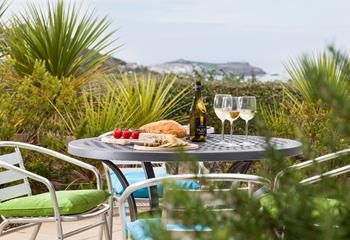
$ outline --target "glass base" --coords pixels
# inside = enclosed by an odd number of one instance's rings
[[[222,145],[226,145],[228,142],[224,140],[221,140],[215,144]]]
[[[227,143],[227,146],[234,147],[236,147],[241,146],[235,143]]]
[[[249,142],[244,141],[246,142],[243,142],[239,145],[244,146],[252,146],[256,144]]]
[[[239,145],[235,143],[228,142],[224,141],[226,142],[222,142],[222,145],[228,147],[238,147]]]

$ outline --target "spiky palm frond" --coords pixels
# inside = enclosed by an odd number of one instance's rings
[[[318,83],[321,79],[327,81],[338,89],[341,94],[345,96],[349,94],[349,81],[350,67],[347,55],[337,54],[335,52],[327,51],[312,55],[304,55],[295,61],[291,60],[287,66],[286,64],[286,69],[290,76],[292,81],[292,85],[302,96],[308,103],[320,104],[320,95]]]
[[[130,76],[125,74],[121,75],[121,79],[112,76],[108,81],[110,90],[115,91],[116,100],[120,105],[128,109],[129,113],[135,112],[132,121],[130,120],[126,123],[126,127],[135,127],[137,128],[145,124],[153,121],[167,118],[175,111],[184,106],[179,106],[179,103],[187,93],[188,88],[185,88],[175,95],[171,96],[171,90],[176,82],[176,76],[165,75],[163,79],[158,79],[154,76],[150,74],[136,75]]]
[[[78,111],[75,115],[67,111],[62,112],[55,107],[63,122],[66,126],[68,132],[79,137],[86,137],[97,136],[102,133],[109,131],[115,128],[138,128],[147,123],[168,118],[176,111],[189,106],[181,104],[181,100],[188,94],[188,87],[177,93],[172,94],[171,91],[177,79],[173,76],[166,76],[160,79],[151,74],[130,76],[125,74],[112,76],[106,79],[108,88],[101,91],[95,88],[90,88],[83,93],[83,105],[77,107]]]
[[[7,53],[16,60],[16,68],[21,75],[26,75],[32,72],[34,63],[37,59],[45,62],[46,69],[53,75],[59,77],[75,77],[77,87],[87,80],[117,48],[110,49],[113,42],[111,39],[113,32],[107,32],[110,22],[105,18],[99,19],[95,16],[93,11],[88,12],[81,16],[79,5],[73,4],[68,5],[61,0],[58,0],[56,4],[48,2],[47,9],[33,4],[27,4],[27,10],[13,17],[9,26],[5,32],[5,40],[8,46]]]
[[[3,17],[4,13],[5,13],[9,6],[9,2],[8,0],[4,0],[0,2],[0,18]]]

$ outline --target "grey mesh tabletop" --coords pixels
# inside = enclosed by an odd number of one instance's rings
[[[68,146],[68,152],[75,156],[98,160],[120,160],[133,161],[156,162],[161,162],[176,161],[178,158],[178,152],[174,150],[164,151],[143,151],[133,149],[133,145],[121,145],[106,143],[102,142],[99,138],[87,138],[71,141]],[[238,160],[259,160],[264,158],[265,154],[265,150],[267,145],[264,137],[254,136],[248,136],[248,141],[254,144],[249,146],[240,144],[245,141],[245,136],[237,135],[233,135],[233,142],[240,146],[225,146],[220,144],[221,135],[217,134],[212,134],[208,136],[207,142],[199,143],[198,142],[199,148],[195,150],[185,151],[185,152],[199,161]],[[270,142],[276,150],[280,151],[285,156],[293,156],[300,155],[302,152],[301,143],[297,141],[283,138],[271,138]],[[229,141],[229,136],[225,136],[226,140]]]

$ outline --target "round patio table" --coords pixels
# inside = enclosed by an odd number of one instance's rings
[[[115,173],[123,187],[126,188],[129,184],[123,173],[117,165],[113,164],[112,160],[125,161],[131,161],[140,162],[143,166],[146,178],[155,178],[152,163],[161,162],[175,162],[179,160],[179,152],[174,150],[160,151],[142,151],[133,149],[133,145],[120,145],[101,142],[100,138],[88,138],[71,141],[68,146],[68,152],[75,156],[102,161]],[[200,148],[184,152],[197,161],[201,162],[214,161],[232,161],[232,165],[227,172],[233,173],[236,172],[245,173],[248,169],[252,161],[264,159],[266,152],[267,142],[266,138],[258,136],[248,136],[248,142],[252,145],[245,145],[242,143],[246,140],[245,136],[237,135],[233,135],[233,141],[237,146],[227,146],[220,143],[221,139],[221,135],[217,134],[209,134],[206,142],[197,143]],[[299,141],[281,138],[270,138],[270,145],[287,157],[294,156],[302,154],[302,145]],[[158,202],[156,187],[150,187],[150,201],[151,209],[157,208]],[[137,211],[134,197],[131,194],[129,201],[130,217],[134,220],[137,216]],[[226,141],[230,140],[229,136],[225,136]]]

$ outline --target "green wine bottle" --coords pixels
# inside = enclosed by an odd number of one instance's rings
[[[193,100],[190,112],[189,120],[190,124],[189,129],[190,127],[190,131],[189,140],[193,142],[202,142],[206,141],[207,136],[206,129],[207,131],[206,122],[206,109],[205,105],[203,101],[201,92],[202,88],[201,82],[197,80],[194,87],[195,91],[195,96]]]

